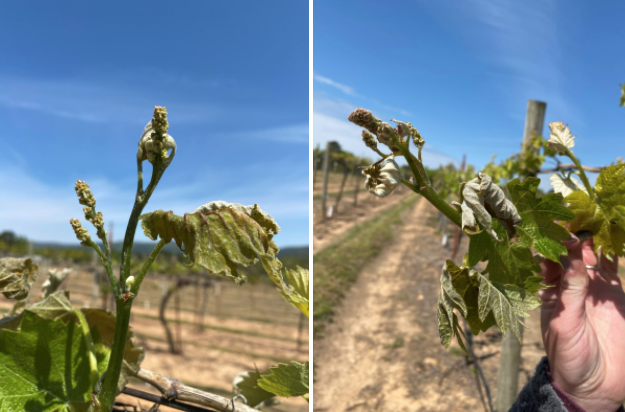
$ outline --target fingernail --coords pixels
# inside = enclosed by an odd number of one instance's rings
[[[561,242],[566,246],[570,246],[574,245],[579,242],[579,240],[575,235],[571,234],[571,239],[563,241]]]
[[[570,267],[570,261],[568,257],[566,256],[561,256],[560,259],[560,263],[561,263],[564,270],[568,270]]]

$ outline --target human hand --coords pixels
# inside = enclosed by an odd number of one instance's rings
[[[603,255],[599,261],[593,250],[593,239],[581,243],[575,237],[570,241],[564,243],[568,250],[568,257],[563,257],[563,268],[550,260],[542,263],[544,283],[554,287],[542,290],[538,293],[543,303],[541,311],[541,326],[544,344],[549,362],[552,380],[587,412],[599,411],[604,412],[616,411],[625,401],[625,294],[618,276],[617,256],[612,263]],[[587,269],[585,265],[599,267],[599,270]]]

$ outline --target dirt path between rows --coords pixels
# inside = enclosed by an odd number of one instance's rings
[[[336,241],[351,228],[375,217],[380,212],[389,208],[398,203],[411,193],[408,188],[399,187],[392,195],[386,198],[378,198],[370,194],[366,191],[360,195],[360,200],[358,204],[354,206],[353,201],[347,200],[341,203],[338,212],[331,218],[322,220],[319,212],[321,208],[320,205],[314,208],[313,244],[313,254],[318,252],[332,244]]]
[[[440,235],[425,223],[437,212],[425,199],[420,199],[406,217],[405,226],[399,229],[393,240],[383,252],[366,266],[336,312],[334,323],[328,325],[322,338],[314,341],[315,378],[314,387],[314,411],[352,412],[377,411],[485,411],[476,380],[475,371],[454,342],[448,351],[440,345],[436,312],[441,268],[451,251],[440,244]],[[494,399],[496,395],[496,377],[498,368],[501,334],[497,328],[493,328],[475,339],[475,352],[481,363]],[[525,384],[539,359],[544,355],[537,311],[533,311],[527,323],[532,330],[525,332],[519,388]],[[466,238],[456,258],[458,264],[467,247]]]

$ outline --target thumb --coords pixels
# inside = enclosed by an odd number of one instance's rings
[[[585,301],[588,293],[589,283],[589,277],[583,259],[582,244],[575,236],[571,240],[564,243],[568,250],[568,259],[564,260],[563,264],[564,268],[560,284],[560,300],[564,310],[562,314],[566,316],[569,321],[573,321],[576,319],[583,319],[585,315]]]

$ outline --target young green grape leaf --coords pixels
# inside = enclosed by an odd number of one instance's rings
[[[8,257],[0,259],[0,291],[6,298],[16,300],[23,300],[28,296],[31,286],[37,278],[37,265],[33,264],[31,259],[21,259]]]
[[[19,332],[6,329],[0,330],[0,411],[20,411],[33,410],[40,411],[87,412],[91,403],[91,390],[89,354],[81,328],[74,322],[64,322],[60,320],[43,319],[34,313],[25,311]],[[99,374],[106,369],[108,352],[104,347],[96,330],[92,335]]]
[[[439,334],[443,345],[446,349],[455,335],[460,346],[464,349],[463,333],[453,309],[457,309],[465,318],[473,334],[478,335],[480,331],[485,331],[496,323],[500,326],[503,334],[509,329],[520,339],[517,316],[528,317],[527,311],[539,306],[540,302],[534,294],[512,285],[506,285],[494,283],[475,270],[465,267],[458,267],[451,260],[447,260],[442,270],[441,277],[441,291],[439,297],[438,315],[439,319]]]
[[[306,395],[309,391],[309,362],[302,364],[292,361],[290,365],[284,364],[280,364],[276,367],[272,367],[267,371],[261,374],[261,378],[258,380],[258,384],[262,389],[282,397],[293,397]]]
[[[258,386],[258,381],[261,377],[260,373],[257,369],[253,372],[244,372],[237,375],[233,381],[234,392],[245,396],[248,405],[254,408],[258,408],[258,405],[276,396],[275,394],[267,391]]]
[[[290,287],[287,286],[287,290],[284,289],[280,291],[284,298],[307,316],[309,316],[309,271],[298,266],[295,270],[287,269],[285,270],[286,276],[290,283]]]
[[[25,312],[19,315],[0,320],[0,329],[18,330],[22,322],[26,312],[34,313],[43,319],[54,320],[59,320],[65,322],[73,321],[77,320],[74,309],[69,301],[69,291],[58,291],[34,304],[27,307]],[[114,336],[115,326],[115,316],[105,311],[98,309],[86,309],[81,309],[91,330],[96,330],[99,338],[104,346],[107,350],[111,349]],[[133,332],[129,331],[126,341],[126,348],[124,354],[124,358],[122,378],[120,382],[119,390],[121,391],[126,382],[127,377],[135,374],[145,356],[144,350],[140,347],[136,347],[133,341]]]
[[[606,255],[610,254],[624,256],[625,234],[625,164],[618,164],[606,168],[602,171],[597,179],[594,189],[596,200],[590,198],[584,191],[576,191],[567,196],[564,200],[569,204],[569,209],[576,214],[576,218],[567,229],[574,233],[585,230],[591,231],[594,235],[594,245],[596,251],[600,246]]]
[[[60,319],[65,321],[68,319],[75,319],[73,312],[73,308],[69,299],[69,291],[62,290],[54,293],[27,308],[27,310],[35,313],[45,319],[50,319],[55,320]]]
[[[140,217],[145,234],[154,241],[159,237],[168,242],[173,239],[179,248],[184,251],[191,261],[205,268],[210,272],[233,280],[238,284],[245,283],[246,277],[237,270],[237,264],[248,267],[257,262],[260,255],[273,259],[277,249],[261,225],[252,217],[231,207],[203,211],[199,209],[192,213],[187,213],[183,217],[161,210],[145,214]],[[254,215],[260,220],[261,212]]]
[[[489,313],[493,313],[495,319],[505,337],[507,329],[510,329],[517,339],[521,341],[519,326],[518,316],[528,317],[527,311],[540,306],[540,300],[534,295],[521,288],[516,287],[509,285],[504,285],[490,282],[486,277],[481,274],[477,273],[477,277],[479,284],[478,307],[480,320],[485,320]]]
[[[522,183],[517,178],[507,184],[508,192],[521,217],[521,223],[516,229],[530,236],[533,248],[547,258],[558,263],[561,255],[567,255],[567,250],[561,241],[570,239],[570,233],[553,221],[569,221],[575,219],[575,214],[562,205],[562,195],[553,193],[537,199],[537,190],[541,180],[530,176]]]

